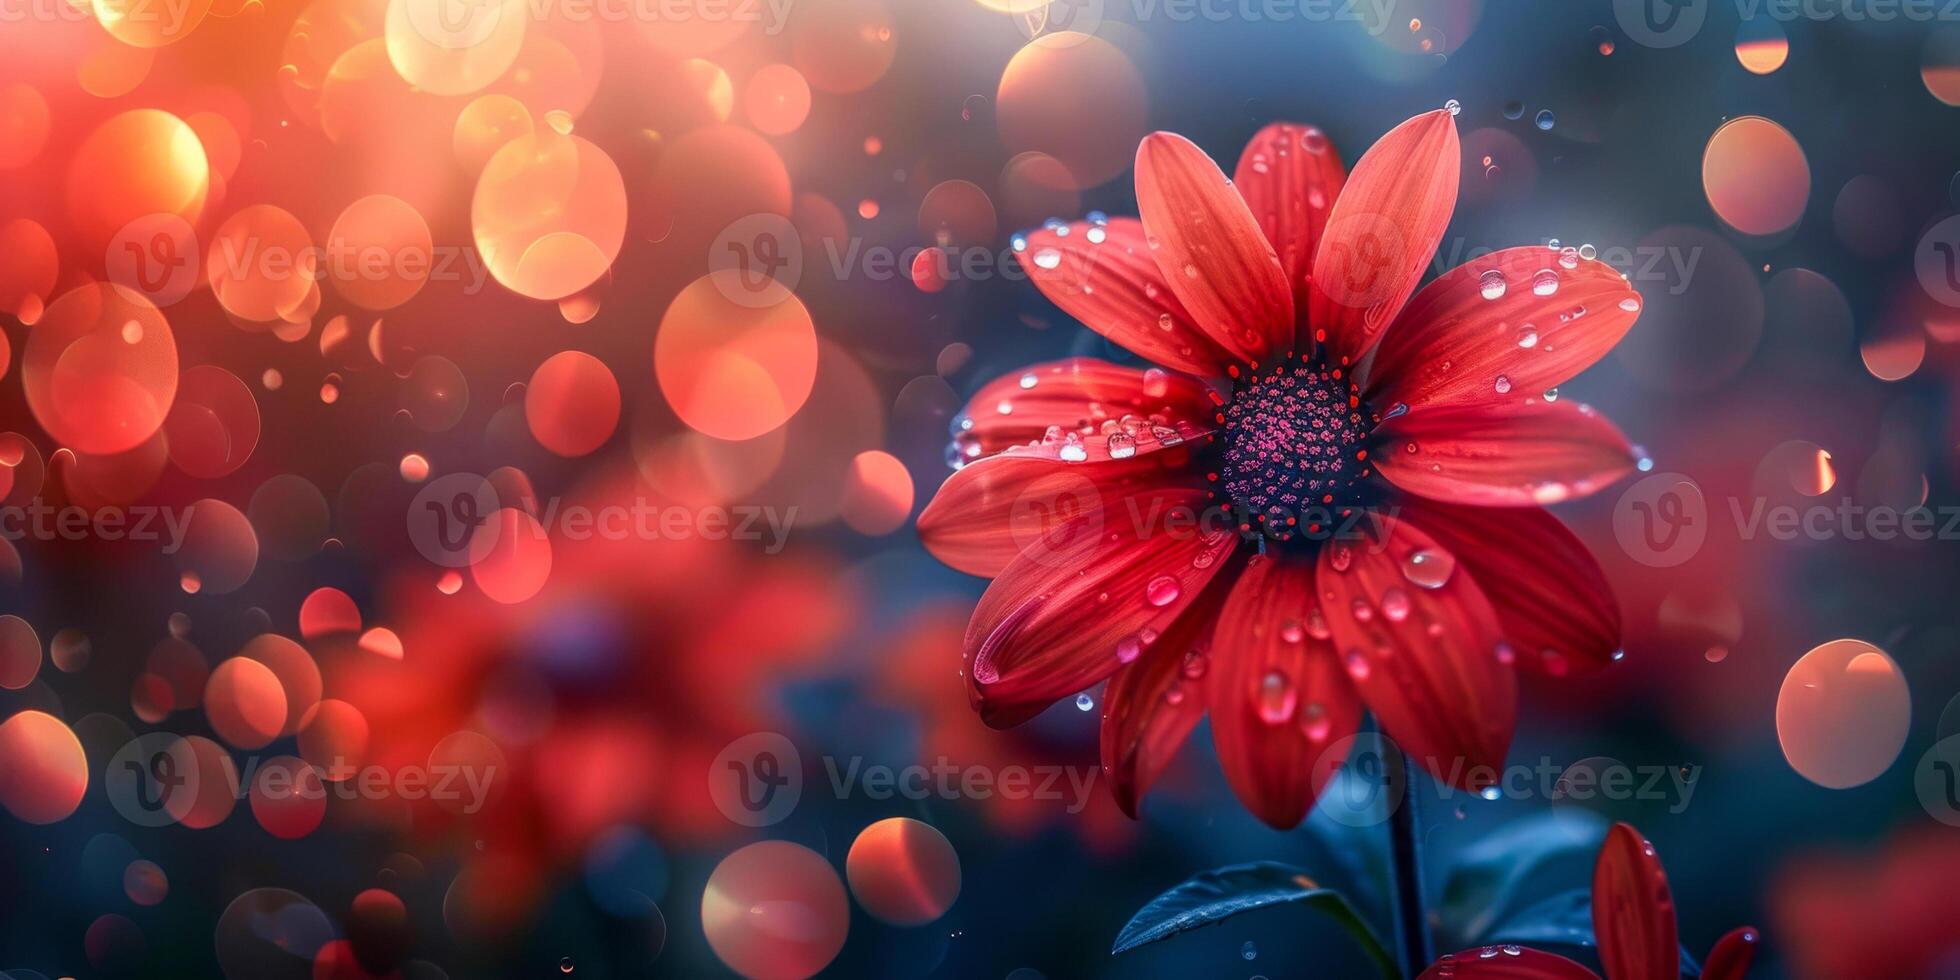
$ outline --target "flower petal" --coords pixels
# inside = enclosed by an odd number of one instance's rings
[[[1079,221],[1061,228],[1046,228],[1026,234],[1027,248],[1014,252],[1017,260],[1043,295],[1085,326],[1149,361],[1198,376],[1218,376],[1241,357],[1235,350],[1221,345],[1199,326],[1165,281],[1147,245],[1142,223],[1136,219],[1112,218],[1104,226]]]
[[[1317,339],[1327,344],[1336,363],[1356,363],[1375,343],[1415,289],[1446,228],[1457,197],[1461,154],[1453,115],[1441,109],[1405,121],[1370,148],[1354,166],[1331,212],[1312,266],[1313,289],[1308,319]]]
[[[1432,499],[1492,507],[1546,504],[1587,496],[1634,470],[1637,455],[1617,427],[1589,407],[1571,403],[1530,401],[1491,406],[1447,406],[1412,412],[1389,420],[1377,429],[1374,459],[1381,475],[1402,490]]]
[[[988,724],[1001,728],[1028,719],[1055,699],[1085,689],[1147,652],[1225,566],[1239,539],[1215,519],[1206,527],[1194,526],[1188,518],[1206,511],[1206,492],[1194,489],[1169,489],[1133,496],[1122,520],[1099,512],[1076,518],[1057,530],[1058,546],[1027,548],[1008,565],[983,594],[965,636],[965,656],[969,698]]]
[[[1346,176],[1340,156],[1320,128],[1296,123],[1278,122],[1264,127],[1247,143],[1235,169],[1234,183],[1265,237],[1277,253],[1287,281],[1295,296],[1296,318],[1308,308],[1308,279],[1321,236]]]
[[[1621,643],[1621,617],[1618,603],[1593,554],[1561,521],[1540,507],[1497,509],[1454,505],[1423,499],[1405,503],[1400,516],[1430,534],[1473,579],[1495,608],[1503,634],[1519,656],[1521,665],[1555,676],[1588,673],[1610,664]]]
[[[1295,302],[1280,261],[1245,202],[1209,156],[1183,136],[1158,131],[1143,139],[1136,158],[1136,186],[1140,214],[1150,242],[1149,250],[1171,290],[1212,338],[1250,364],[1293,349]]]
[[[1596,975],[1584,966],[1561,956],[1521,946],[1489,946],[1446,955],[1421,973],[1419,980],[1556,980],[1597,980]]]
[[[1424,576],[1418,553],[1440,554],[1441,546],[1417,527],[1385,514],[1372,513],[1358,539],[1342,538],[1321,548],[1316,584],[1334,645],[1368,708],[1380,719],[1386,734],[1439,780],[1472,791],[1490,784],[1503,764],[1516,722],[1516,679],[1510,666],[1501,659],[1501,635],[1493,607],[1470,576],[1456,574],[1439,583]]]
[[[1213,741],[1224,773],[1242,803],[1268,825],[1285,830],[1299,823],[1345,757],[1324,758],[1330,745],[1355,733],[1363,709],[1336,653],[1314,595],[1314,568],[1308,563],[1259,556],[1252,558],[1224,606],[1213,641],[1211,703]]]
[[[1597,943],[1605,973],[1614,980],[1679,980],[1680,962],[1675,909],[1662,865],[1653,846],[1628,824],[1618,823],[1610,830],[1596,860],[1592,885],[1592,914]]]
[[[1203,432],[1166,426],[1166,433],[1132,437],[1130,457],[1113,458],[1108,435],[1016,447],[976,461],[951,474],[916,521],[920,540],[935,557],[961,571],[980,576],[995,576],[1026,548],[1037,545],[1052,550],[1061,545],[1060,528],[1070,520],[1114,512],[1118,502],[1139,493],[1177,486],[1196,486],[1189,449],[1174,440],[1206,438]]]
[[[1640,314],[1640,297],[1617,271],[1604,263],[1536,245],[1504,250],[1464,264],[1436,279],[1416,294],[1381,341],[1368,372],[1368,400],[1379,405],[1406,404],[1411,410],[1439,404],[1489,404],[1516,399],[1496,390],[1495,378],[1506,377],[1513,392],[1535,395],[1562,384],[1599,360],[1622,338]]]
[[[1703,980],[1742,980],[1754,958],[1760,939],[1759,931],[1751,926],[1743,926],[1730,931],[1717,942],[1710,952],[1701,974]]]
[[[1052,425],[1084,435],[1095,434],[1103,423],[1129,416],[1147,418],[1154,415],[1208,425],[1216,411],[1208,385],[1192,376],[1159,368],[1139,369],[1083,356],[1038,364],[1002,376],[981,387],[966,404],[956,438],[963,448],[976,445],[982,455],[1040,439]]]
[[[1118,669],[1110,678],[1103,695],[1104,711],[1101,722],[1101,759],[1116,802],[1125,813],[1135,819],[1141,799],[1169,763],[1202,716],[1208,704],[1206,671],[1216,619],[1237,575],[1232,570],[1215,577],[1202,596],[1178,617],[1149,653]]]

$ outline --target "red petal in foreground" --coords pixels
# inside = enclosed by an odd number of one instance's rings
[[[1028,719],[1059,697],[1081,691],[1156,648],[1154,644],[1224,567],[1239,538],[1222,527],[1200,528],[1190,522],[1206,508],[1204,490],[1155,491],[1127,498],[1123,507],[1073,520],[1055,533],[1066,542],[1061,549],[1029,548],[1008,565],[982,596],[964,639],[969,697],[989,724],[1000,728]]]
[[[1760,933],[1752,926],[1744,926],[1733,930],[1722,937],[1711,950],[1701,974],[1703,980],[1742,980],[1754,958],[1760,939]]]
[[[1439,583],[1426,572],[1449,554],[1420,529],[1384,514],[1372,514],[1368,523],[1374,530],[1358,539],[1334,540],[1321,550],[1316,583],[1335,647],[1368,708],[1377,715],[1387,735],[1440,780],[1463,789],[1478,790],[1494,782],[1510,742],[1516,721],[1516,678],[1504,659],[1495,611],[1469,575],[1454,575]]]
[[[1197,486],[1188,442],[1206,438],[1204,433],[1177,424],[1168,426],[1112,447],[1110,435],[1092,435],[1009,449],[954,470],[919,516],[919,541],[939,560],[967,573],[993,577],[1024,550],[1039,545],[1052,552],[1063,544],[1056,536],[1063,524],[1083,515],[1099,514],[1136,492],[1171,486]]]
[[[1604,973],[1613,980],[1677,980],[1680,968],[1675,910],[1663,868],[1653,846],[1628,824],[1618,823],[1610,830],[1596,861],[1592,886],[1592,917]]]
[[[1534,400],[1495,406],[1442,407],[1412,412],[1385,422],[1376,432],[1377,450],[1372,456],[1381,475],[1401,489],[1430,499],[1492,507],[1548,504],[1588,496],[1634,470],[1636,455],[1620,430],[1589,407],[1566,402],[1547,403]]]
[[[1180,486],[1195,486],[1198,477],[1190,467],[1190,452],[1182,444],[1166,443],[1182,434],[1136,441],[1128,457],[1112,458],[1108,435],[1015,448],[976,461],[951,474],[916,521],[921,542],[937,559],[965,573],[989,577],[999,574],[1021,551],[1037,546],[1049,553],[1066,550],[1070,542],[1060,534],[1063,527],[1078,519],[1117,512],[1121,501],[1135,494]]]
[[[1609,664],[1621,643],[1621,617],[1617,600],[1590,551],[1563,523],[1542,508],[1480,508],[1417,500],[1406,503],[1400,516],[1425,531],[1455,558],[1455,563],[1475,581],[1496,610],[1503,634],[1519,657],[1519,665],[1556,676],[1590,672]],[[1435,569],[1431,574],[1450,574],[1448,569]]]
[[[1314,126],[1281,122],[1266,126],[1246,144],[1235,170],[1234,183],[1266,239],[1276,251],[1295,299],[1296,317],[1307,309],[1309,273],[1327,220],[1346,176],[1341,158],[1323,132]]]
[[[1454,119],[1447,110],[1439,110],[1409,119],[1384,136],[1358,160],[1333,208],[1312,266],[1313,289],[1308,320],[1318,338],[1325,340],[1335,363],[1353,363],[1368,352],[1416,289],[1449,221],[1458,192],[1460,149]]]
[[[1578,258],[1576,251],[1528,246],[1500,251],[1457,267],[1417,292],[1382,339],[1368,372],[1367,397],[1375,404],[1419,409],[1430,405],[1509,402],[1518,396],[1499,391],[1496,378],[1507,378],[1509,391],[1535,395],[1564,383],[1603,357],[1625,334],[1640,314],[1640,299],[1621,274],[1601,261]]]
[[[1202,716],[1208,703],[1210,648],[1218,614],[1238,574],[1229,568],[1214,579],[1203,595],[1179,616],[1150,652],[1112,674],[1103,694],[1104,712],[1101,722],[1101,756],[1103,768],[1118,806],[1134,819],[1141,799],[1169,763]]]
[[[1015,252],[1017,260],[1043,295],[1085,326],[1147,360],[1194,375],[1219,377],[1240,355],[1216,342],[1199,326],[1165,282],[1148,247],[1141,221],[1115,217],[1102,226],[1080,221],[1062,228],[1046,228],[1027,234],[1027,249]]]
[[[1295,312],[1292,292],[1278,258],[1244,201],[1209,156],[1184,137],[1159,131],[1143,139],[1136,158],[1136,186],[1140,215],[1151,242],[1151,253],[1170,288],[1202,327],[1246,362],[1257,362],[1292,350]]]
[[[1252,557],[1221,612],[1212,653],[1211,715],[1214,744],[1224,773],[1243,804],[1270,826],[1285,830],[1299,823],[1345,757],[1324,758],[1330,745],[1352,735],[1360,725],[1361,705],[1329,639],[1329,630],[1314,598],[1314,569],[1310,564],[1261,556]]]
[[[1505,945],[1483,947],[1445,955],[1421,974],[1419,980],[1597,980],[1597,976],[1584,966],[1563,957],[1522,946]]]
[[[985,455],[1040,439],[1051,425],[1075,431],[1129,415],[1147,418],[1154,414],[1207,425],[1217,409],[1209,398],[1210,387],[1192,376],[1159,368],[1132,368],[1084,356],[1033,365],[992,380],[973,395],[961,417],[971,422],[956,435],[962,445],[972,443]]]

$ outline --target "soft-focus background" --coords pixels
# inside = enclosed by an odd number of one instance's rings
[[[1595,677],[1527,682],[1512,762],[1545,773],[1627,771],[1653,791],[1580,799],[1546,779],[1493,801],[1421,791],[1429,859],[1438,870],[1517,819],[1634,821],[1665,858],[1690,951],[1744,922],[1764,930],[1759,976],[1960,976],[1960,799],[1960,616],[1953,347],[1960,333],[1960,75],[1960,13],[1939,0],[1585,0],[774,0],[482,0],[15,0],[0,9],[0,472],[9,541],[0,551],[0,969],[7,977],[730,976],[1160,977],[1350,975],[1366,964],[1336,925],[1282,906],[1112,959],[1109,945],[1137,907],[1193,873],[1239,860],[1287,860],[1349,890],[1383,931],[1378,829],[1316,818],[1288,834],[1265,829],[1231,798],[1201,730],[1131,822],[1098,782],[1096,690],[1008,733],[984,728],[955,677],[966,616],[983,586],[924,553],[909,523],[948,472],[948,429],[974,389],[1027,363],[1073,353],[1129,358],[1043,301],[1011,259],[1013,233],[1055,217],[1136,213],[1129,162],[1146,131],[1182,132],[1227,166],[1267,121],[1317,123],[1350,163],[1401,119],[1458,100],[1463,191],[1433,272],[1512,244],[1584,245],[1629,275],[1646,308],[1626,341],[1561,395],[1597,404],[1705,504],[1706,541],[1663,562],[1641,546],[1624,485],[1558,510],[1598,554],[1625,610],[1625,660]],[[709,789],[732,762],[760,794],[760,812]],[[1876,536],[1874,514],[1925,508],[1925,533]],[[1585,884],[1584,862],[1536,872],[1533,896]],[[430,795],[394,778],[484,776]],[[1781,507],[1799,519],[1788,535],[1753,519]]]

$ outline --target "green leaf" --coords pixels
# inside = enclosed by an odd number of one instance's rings
[[[1447,872],[1439,911],[1442,930],[1462,947],[1490,943],[1485,935],[1492,925],[1513,915],[1523,887],[1542,871],[1565,862],[1589,869],[1608,829],[1606,819],[1587,811],[1542,813],[1516,821],[1462,849]]]
[[[1344,896],[1332,889],[1322,888],[1302,870],[1269,861],[1223,867],[1198,874],[1147,903],[1124,927],[1111,950],[1113,955],[1218,922],[1243,912],[1286,903],[1303,903],[1316,912],[1330,916],[1357,940],[1386,978],[1400,976],[1396,963]]]

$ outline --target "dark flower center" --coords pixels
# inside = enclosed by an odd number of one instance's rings
[[[1363,442],[1380,420],[1360,399],[1359,390],[1342,368],[1289,359],[1278,367],[1247,378],[1235,371],[1241,385],[1231,402],[1221,410],[1218,421],[1224,426],[1222,459],[1209,477],[1234,506],[1242,532],[1282,541],[1323,536],[1345,511],[1360,502],[1359,482],[1371,472]]]

